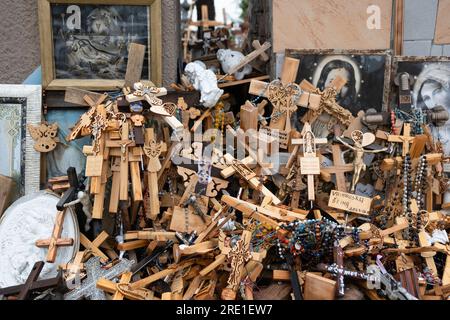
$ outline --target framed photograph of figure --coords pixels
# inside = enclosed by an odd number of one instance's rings
[[[432,110],[438,108],[444,108],[450,112],[450,57],[415,57],[401,56],[393,58],[393,79],[403,73],[407,73],[412,81],[409,84],[412,94],[412,107],[425,110]],[[450,120],[442,126],[432,126],[432,132],[435,138],[441,142],[446,156],[450,156]],[[395,101],[399,101],[397,93]],[[398,86],[395,92],[399,92]]]
[[[324,90],[332,81],[336,76],[340,76],[348,81],[342,89],[338,96],[337,102],[343,107],[351,111],[355,117],[360,110],[375,109],[378,111],[386,110],[389,102],[392,56],[390,51],[373,51],[337,50],[286,50],[286,56],[301,60],[296,83],[299,83],[305,79],[321,90]]]
[[[15,194],[19,196],[27,195],[36,192],[40,189],[40,153],[34,149],[34,141],[26,128],[28,124],[36,125],[41,123],[41,112],[42,90],[41,86],[31,85],[0,85],[0,142],[2,153],[0,157],[0,174],[14,179],[17,189]]]
[[[63,90],[69,86],[83,88],[90,90],[114,90],[123,86],[127,67],[129,50],[131,43],[137,43],[147,47],[141,80],[148,80],[157,85],[161,85],[162,79],[161,0],[38,0],[39,19],[41,43],[41,58],[44,90]]]

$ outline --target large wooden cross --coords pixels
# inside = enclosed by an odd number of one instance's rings
[[[319,175],[321,170],[320,167],[320,161],[317,155],[316,144],[327,144],[328,140],[326,138],[316,139],[312,131],[309,123],[305,123],[302,134],[303,138],[301,139],[292,139],[292,145],[303,145],[303,157],[299,157],[299,161],[300,167],[298,172],[302,175],[307,175],[308,181],[308,201],[315,201],[314,175]],[[298,174],[296,179],[300,179],[300,175]]]
[[[414,143],[415,137],[411,136],[411,124],[409,123],[405,123],[404,126],[403,131],[403,135],[390,135],[388,136],[388,140],[389,142],[402,143],[402,156],[404,157],[409,153],[410,149],[410,144]]]
[[[275,130],[290,131],[290,116],[296,111],[298,106],[309,108],[313,110],[318,110],[321,100],[321,96],[316,94],[302,93],[297,90],[289,90],[287,86],[294,84],[297,77],[298,69],[300,64],[300,60],[291,58],[286,58],[283,67],[281,75],[281,85],[277,86],[273,86],[272,91],[270,84],[261,81],[253,80],[251,82],[249,92],[250,94],[268,98],[272,97],[272,104],[274,104],[274,110],[272,116],[276,115],[269,125],[270,129]],[[297,98],[295,102],[295,95],[299,94]]]
[[[57,213],[55,222],[51,238],[42,240],[37,240],[35,244],[38,248],[48,247],[48,251],[46,259],[47,262],[51,263],[55,262],[57,253],[57,248],[61,246],[72,246],[75,241],[71,238],[64,239],[60,238],[62,233],[64,220],[65,210]]]
[[[335,175],[336,181],[336,190],[343,192],[347,192],[348,190],[346,183],[345,173],[354,171],[354,167],[353,164],[347,164],[343,163],[341,145],[332,145],[333,162],[334,166],[326,167],[321,167],[321,175],[322,179],[328,182],[331,181],[331,174]]]
[[[311,110],[303,117],[302,122],[307,123],[305,122],[312,123],[324,112],[325,112],[336,118],[339,122],[346,126],[351,125],[354,119],[350,111],[340,106],[336,101],[336,97],[340,91],[344,86],[346,84],[346,80],[338,76],[332,82],[329,87],[322,91],[316,87],[306,80],[303,80],[300,84],[301,89],[312,94],[320,95],[320,100],[319,107]]]

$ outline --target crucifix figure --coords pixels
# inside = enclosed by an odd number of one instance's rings
[[[343,141],[341,137],[336,137],[341,143],[354,151],[354,163],[353,161],[354,168],[354,172],[351,190],[351,192],[355,192],[356,186],[360,179],[361,173],[365,172],[367,167],[364,161],[364,157],[365,153],[378,153],[385,152],[388,148],[384,148],[379,150],[367,150],[363,148],[370,145],[375,141],[375,136],[371,133],[367,133],[363,134],[361,131],[357,130],[352,133],[352,138],[354,142],[354,146],[352,146],[344,141]]]
[[[231,259],[231,264],[232,270],[230,274],[229,278],[227,282],[228,286],[222,291],[222,299],[227,300],[235,300],[237,292],[240,286],[241,279],[244,273],[245,265],[252,257],[250,250],[250,243],[252,235],[250,231],[243,231],[241,239],[238,241],[228,254],[228,259]]]
[[[325,138],[320,139],[316,139],[314,134],[309,123],[305,123],[303,130],[303,139],[293,139],[292,142],[293,145],[303,145],[303,157],[299,157],[300,167],[299,173],[302,175],[307,175],[308,179],[308,201],[315,201],[314,175],[320,175],[320,161],[317,155],[316,144],[327,144],[328,140]],[[300,179],[300,175],[297,175],[297,179]]]
[[[409,123],[405,123],[404,125],[403,132],[403,136],[399,135],[390,135],[388,136],[388,140],[389,142],[402,143],[402,156],[404,157],[409,153],[410,149],[410,144],[412,144],[415,138],[415,137],[411,136],[411,124]]]
[[[47,262],[51,263],[55,262],[56,257],[57,253],[57,248],[60,246],[72,246],[74,242],[73,238],[63,239],[60,238],[62,233],[64,220],[65,210],[58,212],[56,218],[55,224],[54,226],[52,235],[50,239],[41,240],[37,240],[35,244],[38,248],[48,247],[48,251],[46,259]]]
[[[131,268],[135,261],[130,261],[126,259],[119,260],[119,263],[110,268],[106,270],[101,267],[100,261],[100,257],[94,257],[85,263],[85,267],[87,274],[86,279],[82,282],[81,286],[75,289],[64,295],[64,300],[79,300],[84,297],[93,300],[107,300],[104,292],[96,287],[97,281],[102,278],[107,280],[111,280],[123,273],[128,272]]]

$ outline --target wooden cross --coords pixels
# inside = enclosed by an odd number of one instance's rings
[[[318,95],[321,97],[319,107],[311,110],[303,117],[302,122],[307,123],[305,122],[312,123],[324,112],[325,112],[336,118],[339,122],[346,126],[350,126],[354,120],[354,118],[350,111],[340,106],[336,101],[336,96],[344,86],[346,84],[346,80],[338,76],[332,82],[329,87],[322,91],[314,86],[309,82],[307,80],[303,80],[300,85],[301,89],[312,94]]]
[[[348,192],[348,189],[346,183],[345,173],[354,171],[354,167],[353,164],[347,164],[343,163],[341,145],[332,145],[333,166],[327,167],[321,167],[321,175],[322,179],[328,182],[331,181],[331,174],[334,174],[336,179],[336,190],[343,192]]]
[[[309,123],[305,123],[303,130],[303,139],[292,139],[292,145],[303,145],[303,157],[299,157],[300,166],[299,173],[302,175],[307,175],[308,181],[308,201],[315,201],[314,175],[320,175],[320,161],[317,155],[316,144],[327,144],[328,142],[327,138],[316,139],[312,131]],[[296,178],[299,179],[299,176]]]
[[[252,235],[251,231],[244,230],[240,239],[231,250],[228,255],[228,259],[231,259],[231,266],[232,270],[227,283],[228,284],[226,288],[222,290],[221,296],[223,300],[236,300],[236,292],[238,291],[246,263],[252,258],[250,251],[250,243]]]
[[[44,262],[40,261],[35,263],[25,283],[25,284],[4,288],[0,288],[0,296],[9,296],[18,295],[16,300],[26,300],[32,292],[37,291],[42,291],[59,286],[62,282],[62,274],[60,273],[54,278],[42,280],[37,280],[44,266]]]
[[[390,135],[388,136],[388,140],[389,142],[402,143],[402,156],[404,157],[409,153],[410,149],[410,144],[412,144],[415,138],[415,137],[411,136],[411,124],[409,123],[405,123],[404,125],[403,132],[403,136],[399,135]]]
[[[111,294],[113,294],[113,296],[112,300],[123,300],[125,297],[123,293],[119,290],[118,286],[121,285],[125,285],[130,283],[132,277],[132,273],[131,272],[127,272],[123,274],[122,275],[120,281],[118,284],[107,279],[102,278],[97,281],[96,286],[97,288],[102,290]]]
[[[108,256],[103,253],[100,249],[100,247],[109,237],[108,233],[106,231],[102,231],[97,237],[94,241],[91,242],[85,235],[81,233],[80,236],[80,242],[86,250],[86,258],[89,258],[90,255],[99,256],[102,260],[102,262],[105,262],[109,260]]]
[[[109,280],[111,280],[119,275],[129,271],[134,262],[129,260],[125,259],[120,260],[117,264],[110,268],[106,270],[101,267],[100,261],[100,257],[94,257],[85,263],[85,265],[87,276],[86,278],[79,287],[75,289],[64,295],[64,300],[79,300],[83,298],[83,297],[90,298],[90,300],[107,300],[104,292],[96,287],[97,281],[102,278]]]
[[[224,155],[224,160],[231,166],[221,171],[221,175],[226,179],[235,174],[239,174],[243,179],[247,181],[252,188],[256,190],[261,192],[264,196],[270,198],[273,204],[278,205],[282,202],[274,194],[262,184],[256,176],[256,174],[243,163],[237,160],[229,154]]]
[[[209,20],[209,16],[208,7],[207,5],[202,5],[201,8],[201,12],[202,20],[195,22],[189,22],[189,25],[194,26],[201,27],[207,29],[211,27],[221,26],[224,24],[223,23],[215,21]]]
[[[57,248],[61,246],[72,246],[75,241],[71,238],[66,238],[64,239],[60,238],[62,233],[64,220],[65,210],[57,213],[52,235],[50,239],[40,240],[35,241],[36,246],[40,248],[48,247],[48,251],[46,259],[47,262],[51,263],[55,262],[57,253]]]
[[[273,97],[274,111],[272,116],[278,115],[273,119],[271,121],[270,128],[274,129],[290,131],[290,117],[297,108],[297,106],[306,107],[315,110],[319,108],[321,99],[321,96],[316,94],[302,93],[297,88],[291,87],[292,90],[289,90],[288,85],[294,83],[296,79],[300,62],[300,60],[291,58],[286,58],[283,67],[281,77],[281,84],[272,87],[270,91],[270,84],[252,79],[250,86],[249,93],[255,95],[267,98]],[[296,101],[292,100],[298,93],[298,98]],[[293,105],[292,101],[296,102]]]
[[[162,100],[157,97],[168,95],[167,94],[167,89],[163,88],[151,87],[147,86],[141,82],[134,84],[134,92],[126,95],[127,102],[131,102],[129,103],[146,100],[151,106],[150,110],[154,113],[162,116],[164,120],[176,133],[180,133],[184,128],[183,124],[175,117],[176,105],[170,104],[164,104]]]
[[[147,168],[148,174],[149,202],[150,200],[149,207],[150,209],[148,218],[152,220],[156,219],[160,211],[159,195],[158,184],[158,173],[162,167],[159,158],[162,152],[166,150],[166,146],[164,142],[157,143],[154,139],[154,134],[152,130],[150,130],[147,136],[147,142],[143,149],[145,154],[149,159]]]
[[[446,260],[444,269],[442,277],[442,285],[445,286],[450,285],[450,247],[448,244],[444,245],[440,243],[435,243],[434,246],[435,247],[441,252],[443,252],[446,256]]]

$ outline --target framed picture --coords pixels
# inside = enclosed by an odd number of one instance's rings
[[[0,156],[0,174],[11,177],[15,180],[17,188],[17,195],[27,195],[35,192],[40,189],[40,153],[34,150],[34,141],[26,128],[28,124],[36,125],[41,122],[41,107],[42,91],[41,86],[29,85],[0,85],[0,143],[2,147],[2,156]]]
[[[325,50],[286,50],[286,56],[301,60],[296,83],[299,83],[305,79],[321,90],[324,90],[336,76],[340,76],[347,80],[347,84],[344,86],[339,94],[337,101],[341,106],[349,110],[356,116],[360,110],[375,109],[379,111],[387,110],[389,102],[392,56],[390,51],[385,51]]]
[[[412,76],[414,80],[411,86],[412,94],[413,107],[421,109],[432,109],[439,106],[444,107],[450,112],[450,57],[400,57],[394,57],[393,64],[393,78],[400,74],[405,72]],[[450,120],[443,127],[432,127],[432,131],[435,138],[442,142],[446,156],[450,156]]]
[[[162,79],[161,10],[161,0],[38,0],[39,20],[40,27],[43,88],[49,90],[63,90],[67,87],[71,86],[93,90],[113,90],[123,87],[128,60],[129,47],[131,43],[139,43],[147,47],[143,69],[142,80],[148,80],[157,85],[161,85]]]

